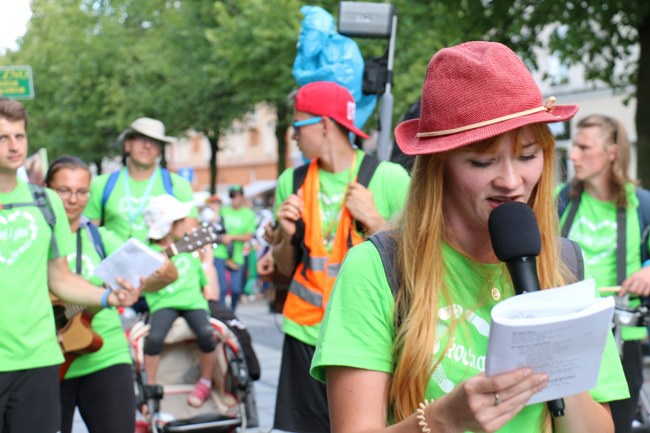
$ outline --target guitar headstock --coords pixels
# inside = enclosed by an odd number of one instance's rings
[[[166,252],[169,257],[184,252],[191,252],[207,246],[220,243],[222,237],[225,232],[220,225],[206,224],[202,224],[201,226],[184,235],[183,238],[175,242],[170,247],[166,249]]]

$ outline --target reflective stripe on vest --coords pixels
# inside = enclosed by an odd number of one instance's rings
[[[341,264],[349,248],[349,243],[355,245],[363,241],[362,237],[358,234],[354,228],[353,220],[347,208],[342,208],[331,251],[326,250],[322,232],[322,226],[319,199],[319,183],[317,158],[310,163],[302,188],[303,208],[301,214],[302,218],[305,223],[305,230],[303,240],[305,246],[304,251],[309,251],[308,264],[306,269],[303,261],[299,263],[294,273],[283,311],[284,316],[290,320],[299,324],[308,326],[315,325],[321,322],[335,279],[338,274]]]
[[[290,282],[289,291],[303,300],[308,302],[313,305],[320,307],[322,307],[322,294],[314,292],[294,279]]]

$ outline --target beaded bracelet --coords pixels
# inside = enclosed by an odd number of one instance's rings
[[[421,428],[422,433],[431,433],[431,430],[426,420],[425,416],[424,411],[429,402],[426,398],[423,402],[419,403],[419,407],[416,411],[417,414],[416,417],[418,421],[418,424]]]
[[[110,306],[108,303],[108,298],[112,290],[108,288],[103,292],[100,303],[103,308],[109,308]]]

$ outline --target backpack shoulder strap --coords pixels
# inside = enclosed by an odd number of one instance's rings
[[[173,190],[173,184],[171,174],[169,170],[165,168],[161,167],[161,175],[164,189],[166,193],[173,196],[174,195]]]
[[[105,220],[105,207],[109,197],[113,190],[119,177],[121,170],[117,170],[112,172],[109,177],[103,191],[102,195],[101,208],[100,225],[104,226]]]
[[[388,283],[394,296],[396,296],[399,288],[399,275],[395,266],[397,250],[397,244],[394,236],[395,234],[395,230],[377,232],[369,236],[367,240],[373,243],[379,254],[381,259]]]
[[[357,177],[357,182],[367,188],[376,170],[380,163],[378,159],[371,155],[365,154],[361,163]],[[359,221],[355,221],[355,226],[357,231],[363,233],[363,225]]]
[[[291,239],[291,243],[295,249],[294,263],[299,264],[301,261],[304,265],[303,272],[305,274],[309,264],[309,251],[304,242],[305,225],[301,217],[296,222],[296,231]],[[297,193],[304,183],[309,167],[309,162],[294,169],[293,176],[292,194],[297,194]]]
[[[40,210],[46,222],[51,229],[51,247],[56,257],[60,256],[54,232],[56,224],[56,217],[55,215],[45,188],[31,183],[29,185],[30,191],[34,199],[34,203]]]
[[[87,231],[98,254],[101,260],[107,257],[107,256],[102,238],[98,228],[89,220],[84,217],[82,217],[81,223]]]
[[[569,187],[568,183],[559,191],[557,198],[558,212],[558,216],[561,217],[564,213],[566,209],[570,202]]]
[[[576,279],[576,281],[580,281],[584,279],[584,261],[581,250],[578,244],[575,242],[566,238],[560,238],[560,251],[562,260],[567,266],[569,268]]]
[[[649,259],[650,259],[650,254],[647,245],[650,234],[650,191],[642,188],[637,188],[636,192],[639,203],[637,211],[641,232],[641,255],[642,263]]]
[[[377,158],[369,154],[365,154],[361,163],[357,177],[357,182],[367,188],[376,170],[380,163]]]
[[[568,235],[580,205],[581,199],[581,195],[578,195],[575,200],[571,200],[569,194],[569,187],[567,184],[562,190],[558,196],[558,216],[561,218],[569,204],[572,204],[568,210],[568,214],[561,228],[561,236],[566,238]]]
[[[294,169],[293,178],[293,193],[296,194],[305,181],[307,173],[309,167],[308,163],[300,166]]]

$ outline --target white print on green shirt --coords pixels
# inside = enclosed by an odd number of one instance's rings
[[[38,226],[32,214],[18,210],[11,213],[6,217],[0,215],[0,241],[3,241],[3,246],[7,249],[0,252],[0,264],[12,265],[32,244],[38,235]]]
[[[609,220],[591,221],[583,216],[579,216],[573,225],[568,237],[578,243],[589,254],[585,254],[585,261],[588,266],[595,266],[599,264],[604,260],[615,255],[616,248],[617,224],[616,220]]]
[[[137,215],[134,215],[134,220],[132,223],[129,216],[133,209],[140,209],[140,205],[141,199],[137,197],[121,197],[118,206],[119,215],[121,219],[131,226],[132,232],[136,232],[146,230],[146,226],[143,218],[141,218],[141,213]]]
[[[175,261],[174,259],[174,264],[177,269],[178,273],[178,279],[173,283],[169,285],[162,290],[171,293],[175,291],[176,287],[183,287],[188,284],[186,280],[188,279],[189,275],[190,265],[189,258],[185,256],[179,256]]]
[[[436,331],[436,342],[434,346],[434,359],[438,359],[439,353],[442,347],[441,341],[448,331],[450,327],[445,322],[449,320],[462,319],[463,323],[468,323],[472,325],[478,333],[486,338],[489,336],[489,324],[482,318],[469,310],[465,311],[461,305],[455,304],[442,307],[439,311],[439,319]],[[445,358],[449,360],[445,365],[456,364],[462,364],[464,371],[467,367],[473,369],[477,372],[484,371],[485,365],[485,355],[477,355],[471,347],[467,347],[462,343],[458,341],[457,335],[454,335],[454,339],[445,354]],[[437,383],[444,392],[449,393],[454,388],[455,384],[447,377],[443,363],[441,361],[437,366],[432,375],[432,379]]]
[[[85,279],[90,280],[95,274],[95,266],[92,261],[92,260],[87,254],[83,253],[81,257],[81,274]],[[77,253],[75,252],[70,254],[66,257],[69,265],[72,271],[76,272],[76,267]]]

